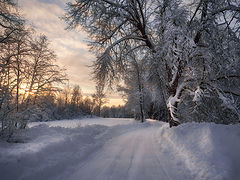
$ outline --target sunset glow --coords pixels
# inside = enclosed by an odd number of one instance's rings
[[[95,89],[95,84],[92,80],[90,66],[95,58],[94,55],[89,52],[87,44],[88,39],[86,33],[82,31],[70,30],[65,30],[67,26],[65,22],[61,18],[64,14],[64,8],[66,8],[66,3],[71,0],[19,0],[18,2],[24,16],[27,19],[28,23],[34,26],[37,32],[37,33],[46,35],[51,42],[51,46],[57,55],[57,64],[58,64],[66,68],[69,80],[70,86],[76,85],[80,86],[84,95],[88,96],[94,93]],[[116,92],[113,98],[109,97],[109,102],[107,106],[125,104],[120,97]]]

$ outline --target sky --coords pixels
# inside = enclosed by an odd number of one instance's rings
[[[17,0],[23,15],[27,20],[35,29],[37,33],[46,35],[50,41],[51,45],[51,48],[55,51],[58,58],[57,63],[61,66],[66,68],[69,80],[70,86],[79,85],[81,88],[84,96],[89,96],[94,93],[95,89],[95,83],[91,79],[91,69],[87,66],[91,65],[95,58],[93,54],[88,51],[87,41],[89,41],[86,33],[82,31],[72,30],[64,30],[67,26],[65,22],[60,18],[65,14],[66,3],[73,0]],[[108,94],[109,101],[108,105],[116,105],[123,104],[123,102],[120,95],[115,92],[110,93],[112,94]]]

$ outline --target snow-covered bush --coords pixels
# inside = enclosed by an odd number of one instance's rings
[[[197,97],[192,95],[187,94],[183,95],[183,98],[179,104],[178,115],[179,113],[179,119],[181,119],[181,122],[192,122],[190,121],[199,122],[213,122],[223,124],[231,124],[238,123],[240,122],[239,115],[236,111],[226,106],[225,105],[220,97],[219,98],[216,92],[210,92],[206,95],[202,94],[200,99],[197,101],[193,101],[193,99]]]

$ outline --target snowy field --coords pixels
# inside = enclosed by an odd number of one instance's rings
[[[30,128],[42,124],[40,125],[45,124],[50,127],[57,127],[72,128],[81,127],[79,126],[93,125],[97,124],[98,125],[111,126],[127,124],[133,123],[134,121],[133,119],[117,118],[86,118],[84,119],[66,120],[57,121],[41,122],[33,122],[28,125]]]
[[[20,132],[16,137],[21,143],[10,144],[5,142],[0,142],[0,170],[1,180],[92,180],[105,180],[109,179],[114,180],[153,180],[162,179],[185,180],[189,179],[203,180],[207,179],[216,180],[227,179],[231,180],[240,179],[240,125],[218,125],[210,123],[188,123],[170,129],[166,123],[149,121],[142,124],[129,119],[112,119],[95,118],[91,119],[69,120],[35,123],[30,123],[27,131]]]

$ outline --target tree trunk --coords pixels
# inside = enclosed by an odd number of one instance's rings
[[[139,67],[137,62],[135,62],[135,64],[137,72],[138,85],[139,95],[139,102],[140,110],[141,118],[141,122],[144,122],[145,120],[144,104],[144,98],[143,85],[141,81]]]
[[[101,105],[99,105],[98,110],[98,116],[101,117]]]
[[[20,82],[20,64],[19,60],[20,52],[20,46],[18,43],[18,50],[17,48],[18,53],[16,58],[17,68],[17,84],[16,89],[17,87],[16,92],[16,110],[18,113],[19,109],[19,96]]]
[[[202,7],[201,21],[203,25],[202,29],[199,29],[194,39],[195,44],[198,44],[200,42],[203,30],[206,28],[206,23],[204,22],[207,16],[208,2],[209,1],[205,0],[201,3]]]
[[[141,118],[141,122],[144,122],[145,120],[145,114],[143,102],[143,97],[140,97],[140,108]]]
[[[180,125],[180,122],[176,120],[174,120],[173,116],[176,116],[176,114],[172,114],[171,110],[168,108],[167,107],[168,111],[168,121],[170,129],[171,127]],[[176,108],[177,111],[177,102],[173,108]]]
[[[170,128],[174,126],[178,126],[180,123],[177,116],[177,110],[180,96],[181,96],[183,89],[184,91],[185,84],[184,82],[180,83],[179,80],[182,74],[182,69],[183,69],[179,63],[177,73],[175,77],[175,79],[173,79],[171,71],[168,67],[166,67],[168,74],[168,84],[166,88],[167,90],[167,96],[168,98],[166,102],[168,111],[168,120]]]

